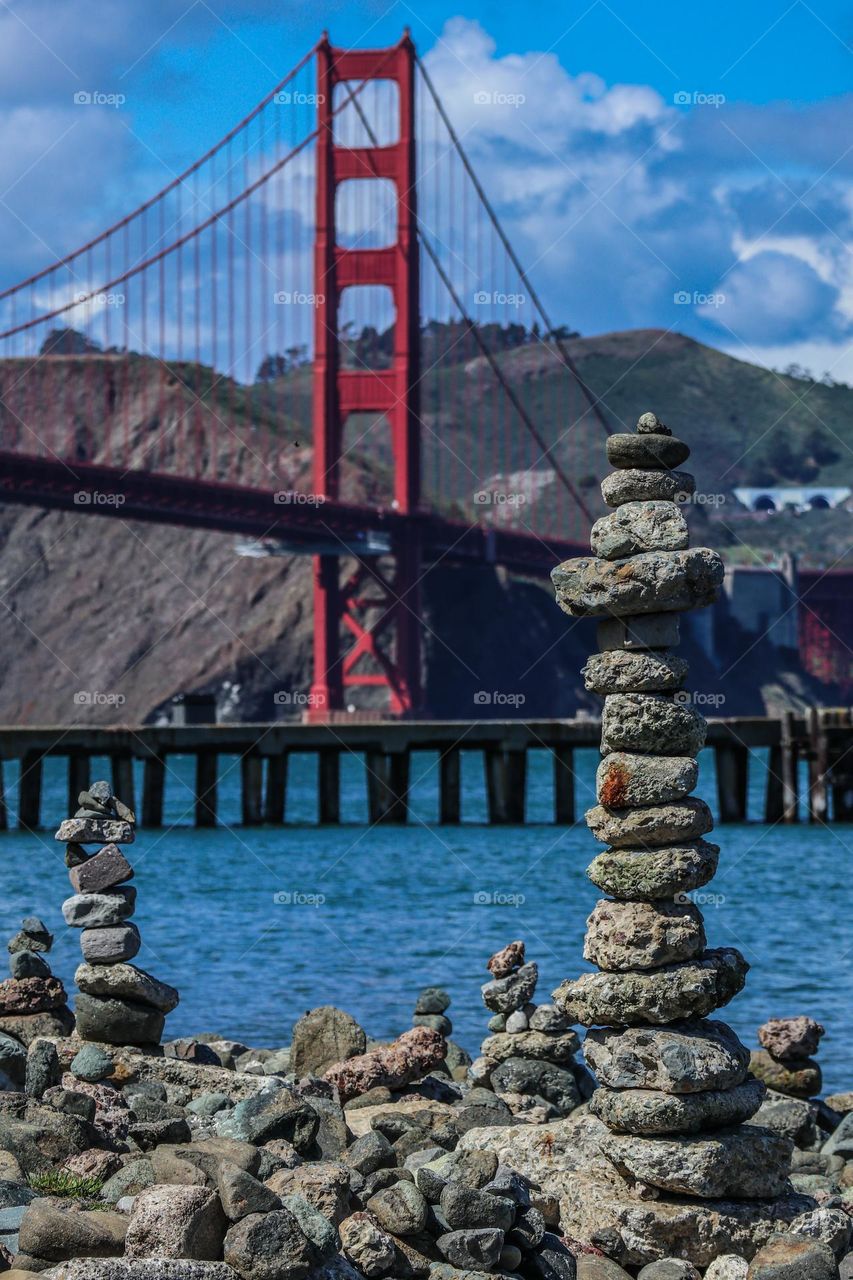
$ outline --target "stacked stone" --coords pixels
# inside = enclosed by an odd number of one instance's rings
[[[420,991],[416,1000],[413,1018],[413,1026],[426,1026],[438,1032],[447,1040],[452,1033],[452,1023],[447,1013],[451,1003],[451,997],[444,988],[436,986],[427,986]]]
[[[822,1087],[822,1075],[820,1066],[813,1056],[825,1031],[823,1026],[810,1017],[802,1016],[770,1019],[758,1029],[758,1039],[762,1049],[751,1054],[750,1065],[752,1072],[772,1090],[799,1099],[810,1099],[819,1095]]]
[[[746,1214],[753,1225],[761,1207],[721,1205],[725,1201],[773,1200],[787,1193],[791,1145],[787,1139],[745,1124],[760,1108],[766,1087],[749,1074],[749,1052],[725,1023],[707,1017],[741,991],[749,965],[734,948],[707,949],[702,914],[686,895],[712,880],[720,850],[703,838],[713,827],[708,805],[691,795],[698,780],[697,755],[705,740],[706,724],[683,693],[688,664],[671,650],[679,637],[679,612],[713,603],[723,579],[723,563],[715,551],[689,547],[688,528],[678,501],[694,493],[694,478],[677,470],[690,452],[652,413],[641,416],[635,434],[614,434],[607,439],[608,460],[616,469],[602,484],[603,499],[616,510],[596,522],[590,535],[594,557],[566,561],[552,573],[559,605],[573,617],[599,617],[599,648],[584,668],[585,687],[604,696],[601,753],[596,782],[598,804],[585,815],[594,836],[609,847],[590,864],[589,877],[606,894],[589,917],[583,956],[600,970],[563,983],[553,997],[568,1019],[590,1028],[583,1052],[599,1083],[590,1101],[591,1113],[603,1123],[599,1149],[622,1178],[612,1185],[647,1187],[647,1214],[666,1216],[666,1195],[717,1200],[717,1217],[692,1223],[697,1241],[725,1216],[726,1228]]]
[[[16,1044],[26,1047],[37,1037],[67,1035],[74,1025],[62,982],[53,975],[46,957],[52,948],[53,936],[43,921],[36,917],[27,917],[22,922],[21,928],[8,942],[10,978],[0,983],[0,1031],[4,1040],[0,1045],[0,1069],[17,1079],[22,1059],[15,1049]]]
[[[136,925],[129,920],[135,909],[136,889],[127,883],[133,876],[133,869],[119,846],[134,842],[135,816],[112,792],[108,783],[100,781],[78,795],[79,810],[60,825],[55,838],[66,844],[66,863],[74,894],[63,903],[63,915],[67,924],[82,931],[80,937],[83,962],[76,971],[75,980],[80,992],[75,1003],[76,1029],[81,1039],[123,1045],[159,1044],[166,1014],[177,1005],[179,997],[176,990],[129,963],[138,952],[142,941]],[[84,846],[95,842],[103,847],[89,854]]]
[[[479,1083],[487,1083],[515,1109],[527,1110],[530,1104],[541,1106],[545,1114],[536,1118],[546,1119],[569,1114],[582,1100],[578,1081],[587,1073],[574,1061],[580,1043],[567,1018],[552,1004],[535,1005],[534,996],[538,978],[538,964],[525,961],[525,943],[516,939],[491,957],[486,965],[493,978],[481,987],[483,1001],[493,1015],[488,1024],[491,1035],[484,1040],[475,1072]]]

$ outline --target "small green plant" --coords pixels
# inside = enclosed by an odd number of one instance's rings
[[[94,1176],[83,1176],[60,1170],[53,1170],[48,1172],[29,1175],[29,1184],[32,1189],[46,1195],[84,1200],[97,1198],[100,1194],[104,1184],[102,1179]]]

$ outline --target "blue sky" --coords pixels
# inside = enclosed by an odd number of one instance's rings
[[[853,382],[853,273],[849,250],[853,212],[853,3],[720,0],[713,6],[597,0],[557,4],[326,3],[313,6],[263,0],[14,0],[0,8],[0,275],[9,284],[78,244],[149,195],[220,136],[262,97],[327,26],[336,44],[391,44],[408,24],[514,241],[556,316],[587,333],[623,328],[671,326],[751,360],[781,367],[793,361]],[[522,105],[483,112],[474,95],[485,87],[522,96]],[[81,89],[125,96],[121,107],[76,108],[72,96]]]

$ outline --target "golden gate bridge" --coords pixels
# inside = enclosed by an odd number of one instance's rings
[[[381,686],[391,715],[422,713],[420,582],[430,563],[480,563],[540,575],[585,543],[592,515],[584,494],[607,427],[601,407],[576,370],[562,329],[556,329],[504,231],[408,32],[390,48],[343,50],[323,37],[237,126],[150,199],[95,237],[0,294],[0,501],[234,532],[250,540],[250,550],[311,554],[314,558],[314,717],[335,717],[358,686]]]

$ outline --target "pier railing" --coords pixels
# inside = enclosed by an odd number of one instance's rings
[[[41,825],[43,766],[47,756],[67,758],[69,813],[76,807],[76,794],[89,783],[92,757],[110,759],[114,792],[135,806],[134,761],[142,761],[140,820],[143,826],[162,826],[167,758],[178,756],[194,758],[194,821],[200,827],[217,825],[219,757],[239,757],[240,764],[241,821],[244,825],[279,824],[285,820],[289,756],[294,753],[317,753],[317,821],[322,824],[341,823],[341,757],[350,753],[363,758],[369,822],[407,821],[412,753],[438,752],[438,821],[447,825],[462,820],[461,752],[482,753],[488,821],[495,824],[524,823],[528,751],[542,749],[550,752],[553,762],[553,821],[565,825],[578,820],[575,781],[575,751],[598,748],[601,722],[589,717],[569,720],[397,721],[319,724],[289,722],[168,726],[30,727],[0,726],[0,829],[8,829],[9,821],[2,765],[18,760],[18,827],[33,830]],[[804,715],[786,713],[781,717],[733,717],[709,719],[707,746],[715,753],[719,823],[746,822],[750,767],[761,767],[765,822],[799,822],[801,778],[810,822],[853,821],[853,715],[850,708],[814,708]]]

